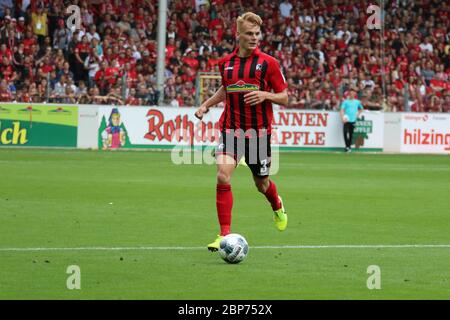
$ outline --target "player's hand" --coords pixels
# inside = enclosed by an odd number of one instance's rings
[[[200,106],[195,113],[195,116],[200,120],[202,120],[204,114],[205,114],[210,110],[204,106]]]
[[[244,95],[244,100],[245,104],[254,105],[261,103],[267,99],[268,93],[269,92],[263,91],[253,91]]]

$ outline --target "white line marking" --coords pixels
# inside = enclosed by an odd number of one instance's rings
[[[158,246],[139,246],[135,247],[58,247],[50,247],[20,248],[0,248],[0,252],[20,252],[43,251],[121,251],[152,250],[206,250],[206,247],[188,247],[166,246],[156,247]],[[450,244],[380,244],[378,245],[291,245],[269,246],[250,246],[251,249],[348,249],[386,248],[450,248]]]

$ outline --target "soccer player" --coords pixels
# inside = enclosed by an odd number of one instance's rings
[[[357,118],[359,118],[363,110],[363,106],[360,101],[356,97],[356,90],[353,88],[350,90],[348,98],[342,102],[340,112],[341,118],[344,124],[343,131],[344,132],[345,150],[347,152],[351,152],[351,144],[352,142],[354,129]]]
[[[271,125],[273,116],[272,103],[283,105],[288,104],[287,83],[275,58],[260,51],[259,44],[261,37],[262,18],[252,12],[248,12],[237,18],[237,37],[238,45],[233,52],[219,61],[219,67],[222,79],[222,85],[211,98],[207,99],[196,111],[196,117],[200,119],[207,113],[209,108],[225,100],[226,104],[220,119],[221,137],[215,153],[217,168],[216,206],[220,227],[220,233],[214,242],[207,245],[209,251],[217,251],[222,238],[231,232],[231,223],[233,200],[231,185],[231,178],[237,164],[243,156],[252,173],[255,184],[259,192],[265,195],[272,208],[276,227],[281,231],[286,229],[288,220],[281,198],[278,194],[276,185],[269,177],[269,172],[271,161]]]

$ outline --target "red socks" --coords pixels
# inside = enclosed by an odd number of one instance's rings
[[[280,203],[276,187],[275,183],[270,180],[269,181],[269,186],[265,194],[265,195],[267,199],[270,203],[272,207],[273,211],[275,211],[281,208],[281,203]]]
[[[221,230],[220,235],[224,236],[230,233],[231,219],[232,215],[233,197],[231,189],[231,185],[225,184],[227,185],[217,184],[216,195],[216,203],[218,218]],[[280,203],[275,183],[270,180],[270,184],[265,194],[266,198],[270,203],[274,211],[281,208],[281,203]]]
[[[217,184],[216,195],[216,203],[218,218],[220,225],[221,231],[220,235],[224,236],[230,233],[231,217],[233,202],[233,198],[231,189],[231,185],[225,185]]]

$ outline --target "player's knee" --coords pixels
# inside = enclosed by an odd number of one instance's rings
[[[230,184],[231,180],[231,176],[226,172],[222,171],[218,171],[217,176],[217,183],[220,184]]]
[[[255,181],[255,185],[258,191],[264,194],[266,193],[269,186],[269,181],[267,179],[261,180],[263,179]]]

